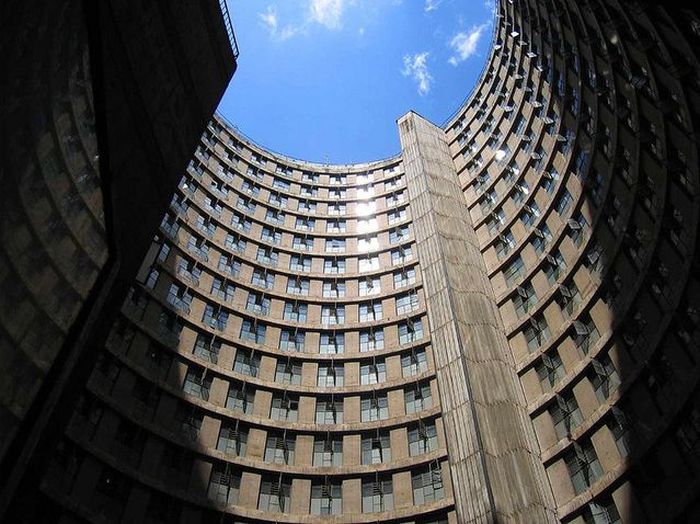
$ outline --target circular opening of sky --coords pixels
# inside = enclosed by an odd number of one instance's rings
[[[494,0],[255,0],[240,2],[229,0],[228,6],[241,51],[237,71],[218,108],[219,114],[266,149],[296,158],[323,163],[355,163],[394,156],[399,150],[396,120],[411,109],[440,125],[459,107],[475,86],[489,55],[494,23]]]

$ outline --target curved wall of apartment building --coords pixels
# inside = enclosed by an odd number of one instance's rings
[[[415,117],[399,121],[404,151],[393,159],[351,166],[317,165],[279,157],[249,142],[215,117],[175,197],[43,483],[44,509],[63,512],[67,520],[169,522],[316,522],[334,514],[333,522],[463,522],[518,519],[502,508],[542,508],[542,521],[555,509],[561,522],[639,522],[693,518],[698,491],[698,143],[693,138],[700,111],[695,13],[672,14],[658,7],[622,8],[617,1],[503,1],[497,6],[493,50],[476,90],[443,130],[428,130]],[[493,302],[492,338],[465,338],[462,328],[479,322],[461,309],[460,294],[479,280],[466,273],[463,283],[453,278],[461,262],[452,249],[464,241],[483,255],[473,267],[485,272],[491,287],[478,292]],[[462,186],[465,202],[450,201],[450,214],[424,204],[419,170],[434,171],[451,182],[435,186],[431,202],[446,202],[444,187]],[[453,320],[470,387],[464,392],[452,373],[443,374],[444,352],[451,345],[441,328]],[[482,474],[459,476],[465,441],[481,455]],[[539,483],[539,470],[526,461],[535,460],[551,493],[499,474],[510,457],[512,468]],[[500,375],[480,372],[479,344],[495,343]],[[468,411],[475,432],[451,432],[458,426],[450,412],[460,400],[476,404]],[[440,303],[436,259],[454,259],[445,267],[448,299]],[[416,147],[404,139],[417,121],[429,137]],[[498,409],[528,426],[497,426]],[[434,226],[445,242],[435,248],[425,231]],[[462,231],[451,231],[445,217],[459,216]],[[446,163],[429,149],[435,146],[452,159]],[[517,388],[504,389],[500,382],[513,380]],[[516,444],[504,452],[498,440]]]
[[[73,492],[85,495],[82,517],[139,520],[177,514],[190,523],[222,512],[258,522],[316,521],[324,515],[336,515],[337,522],[444,521],[454,515],[445,440],[404,177],[399,158],[344,167],[292,162],[275,156],[241,139],[222,120],[213,120],[163,222],[140,285],[134,288],[68,431],[66,443],[45,484],[56,500]],[[138,480],[138,488],[126,489],[127,478]]]
[[[698,489],[698,307],[698,154],[696,136],[699,112],[698,15],[621,2],[514,2],[501,2],[491,62],[471,99],[446,127],[448,141],[498,303],[561,520],[567,522],[695,521]]]

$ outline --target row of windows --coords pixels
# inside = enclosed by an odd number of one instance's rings
[[[328,434],[326,435],[313,437],[311,464],[315,467],[344,467],[344,452],[350,445],[345,443],[347,438],[353,438],[352,433],[345,436]],[[297,461],[297,435],[287,432],[277,432],[268,429],[262,461],[273,464],[295,465]],[[361,434],[360,449],[361,465],[390,464],[392,459],[390,431],[386,430],[377,430],[376,432]],[[415,457],[438,450],[437,428],[434,421],[418,421],[407,426],[407,437],[409,456]],[[244,424],[238,422],[231,424],[222,424],[217,443],[217,449],[230,456],[246,457],[250,432],[250,428]]]
[[[437,462],[426,467],[411,472],[411,483],[414,505],[418,506],[445,498],[445,489],[442,477],[442,465]],[[361,484],[362,513],[372,513],[394,510],[393,478],[387,475],[377,475],[369,478],[363,478]],[[291,478],[281,475],[277,477],[262,477],[261,481],[257,508],[263,511],[272,512],[289,513],[293,494]],[[331,479],[325,481],[312,481],[309,513],[313,515],[340,515],[343,511],[343,484],[341,480]],[[241,476],[220,466],[212,472],[208,493],[212,500],[228,504],[237,504],[239,499]]]

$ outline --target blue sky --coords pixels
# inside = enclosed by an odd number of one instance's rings
[[[256,142],[274,151],[305,160],[338,163],[359,162],[385,158],[400,151],[395,119],[412,109],[439,125],[459,107],[476,82],[488,55],[493,26],[493,0],[227,0],[241,52],[237,71],[219,107],[221,114]]]

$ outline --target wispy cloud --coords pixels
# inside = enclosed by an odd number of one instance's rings
[[[402,74],[407,77],[411,77],[417,83],[418,89],[418,93],[423,96],[429,93],[433,79],[428,69],[427,59],[430,53],[426,51],[412,55],[406,55],[403,57],[404,67]]]
[[[338,29],[341,25],[342,17],[346,4],[346,0],[309,0],[309,20],[320,24],[330,29]]]
[[[289,39],[302,31],[302,27],[296,27],[289,24],[280,30],[279,21],[276,9],[274,6],[268,6],[266,10],[258,15],[262,23],[268,31],[271,38],[281,41]]]
[[[442,0],[426,0],[424,10],[425,12],[429,12],[437,9],[442,2]]]
[[[456,66],[467,59],[475,53],[477,48],[478,43],[484,31],[488,25],[487,23],[477,26],[473,26],[469,31],[457,33],[451,40],[449,45],[452,49],[454,54],[447,61],[454,66]]]
[[[496,8],[495,0],[485,0],[484,3],[486,9],[492,12],[495,12]]]

